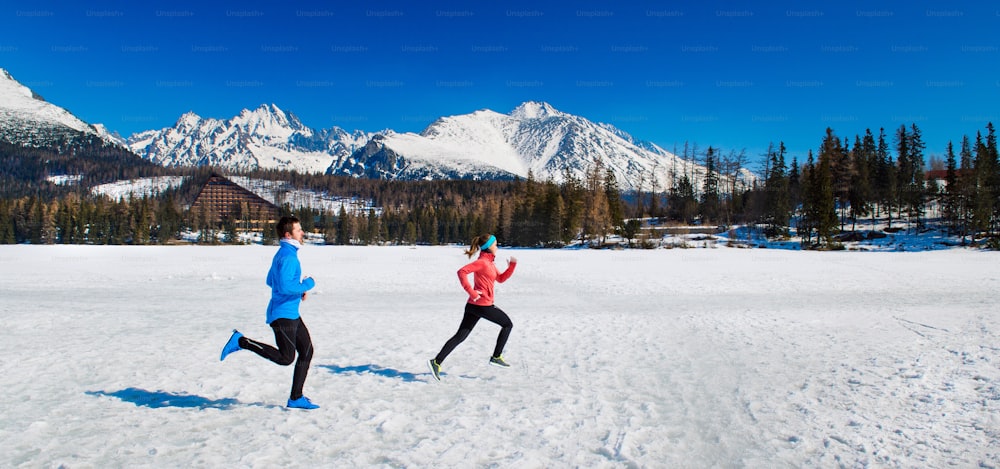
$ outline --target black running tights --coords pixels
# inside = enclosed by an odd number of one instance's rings
[[[493,354],[494,358],[501,355],[512,329],[512,322],[506,313],[494,306],[480,306],[467,303],[462,321],[456,334],[447,341],[435,359],[439,364],[461,343],[466,339],[480,318],[493,322],[501,327]]]
[[[288,319],[276,319],[270,324],[274,332],[277,348],[245,337],[240,340],[241,348],[252,351],[265,358],[279,365],[287,366],[295,362],[295,367],[290,397],[293,400],[302,397],[304,383],[307,376],[313,353],[313,348],[309,332],[300,317],[294,320]],[[296,352],[298,356],[296,361]]]

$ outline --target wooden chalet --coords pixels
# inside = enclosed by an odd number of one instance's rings
[[[232,221],[239,231],[259,231],[267,225],[276,221],[280,215],[279,207],[224,177],[220,175],[213,174],[202,188],[190,209],[190,213],[204,216],[209,224],[221,227],[224,221]]]

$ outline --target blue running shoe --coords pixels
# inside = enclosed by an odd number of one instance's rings
[[[243,337],[243,335],[234,329],[232,335],[224,347],[221,353],[220,361],[222,361],[230,354],[237,351],[241,350],[239,343],[239,339]]]
[[[303,396],[295,400],[289,399],[287,403],[287,407],[290,408],[306,409],[307,410],[317,409],[321,406],[312,403],[307,397]]]

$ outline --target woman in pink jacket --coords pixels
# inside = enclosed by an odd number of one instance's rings
[[[428,361],[429,367],[435,379],[440,380],[441,364],[454,348],[466,339],[480,318],[487,320],[501,326],[494,351],[488,363],[496,366],[509,367],[501,355],[512,328],[512,323],[508,315],[494,305],[494,281],[504,282],[514,273],[517,260],[513,257],[509,258],[507,269],[501,273],[494,264],[495,256],[498,249],[496,237],[492,235],[483,235],[473,239],[469,249],[464,253],[470,258],[479,250],[480,254],[477,260],[461,268],[458,272],[459,281],[469,295],[460,327],[453,337],[448,340],[435,358]],[[473,284],[469,283],[468,276],[473,273]]]

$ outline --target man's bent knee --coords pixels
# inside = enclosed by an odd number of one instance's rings
[[[287,366],[292,364],[295,360],[295,353],[289,354],[284,354],[278,357],[275,363],[282,366]]]

